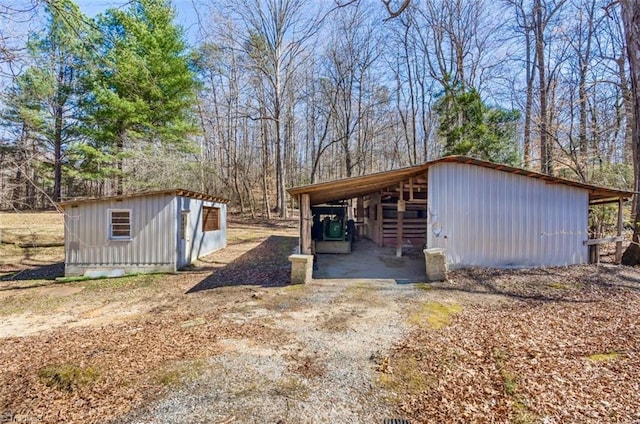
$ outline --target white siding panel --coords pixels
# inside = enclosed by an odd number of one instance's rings
[[[157,196],[135,197],[118,201],[112,200],[87,203],[80,203],[75,207],[66,207],[65,219],[66,264],[85,267],[105,267],[134,265],[139,266],[169,265],[175,263],[175,235],[176,231],[175,206],[175,195],[158,195]],[[110,240],[108,236],[108,212],[109,208],[118,209],[131,209],[132,240]]]
[[[227,216],[227,206],[226,204],[185,197],[178,197],[178,206],[177,215],[179,218],[182,211],[189,211],[188,227],[189,241],[186,245],[188,251],[184,252],[185,244],[180,241],[180,231],[177,231],[177,246],[180,246],[178,253],[178,266],[182,267],[194,261],[198,258],[225,247],[226,246],[227,226],[226,220]],[[220,209],[219,220],[220,218],[220,229],[216,231],[202,232],[203,206],[210,207],[216,207]]]
[[[558,184],[548,184],[543,181],[487,168],[457,163],[440,163],[429,168],[428,206],[429,214],[427,243],[429,247],[438,247],[446,250],[450,266],[525,267],[558,266],[583,263],[587,262],[587,247],[582,244],[587,238],[588,194],[586,190]]]

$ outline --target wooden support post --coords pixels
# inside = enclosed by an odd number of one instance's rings
[[[359,196],[356,200],[356,211],[355,222],[353,227],[355,234],[352,235],[351,240],[354,241],[360,240],[363,235],[363,231],[366,235],[366,230],[364,230],[365,219],[364,206],[364,200],[363,196]]]
[[[379,194],[377,197],[377,206],[376,204],[377,212],[376,230],[377,238],[377,243],[378,247],[383,247],[384,243],[383,228],[383,216],[382,199]]]
[[[311,230],[312,220],[309,194],[301,194],[299,199],[300,215],[301,224],[300,225],[300,253],[304,255],[308,255],[312,254],[312,237]]]
[[[397,227],[396,250],[396,257],[402,257],[403,233],[403,218],[405,207],[403,182],[400,182],[400,194],[397,205]]]
[[[622,236],[623,222],[623,214],[622,212],[623,200],[621,196],[618,200],[618,208],[617,231],[617,236],[620,237]],[[620,263],[622,259],[622,241],[617,241],[616,244],[615,257],[616,263]]]
[[[403,219],[404,211],[402,211],[398,209],[397,216],[397,231],[396,252],[396,256],[398,257],[402,257],[403,234]]]
[[[412,201],[414,200],[413,180],[413,177],[410,177],[409,182],[409,200]]]

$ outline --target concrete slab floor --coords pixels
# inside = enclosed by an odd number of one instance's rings
[[[317,268],[313,274],[313,279],[391,279],[399,283],[426,282],[425,262],[424,255],[421,249],[413,248],[403,248],[403,257],[396,257],[396,249],[387,247],[383,248],[378,247],[370,240],[364,239],[353,243],[351,254],[317,254]]]

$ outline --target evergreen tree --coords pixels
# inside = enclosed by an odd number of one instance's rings
[[[467,88],[461,84],[457,84],[452,87],[446,88],[443,94],[437,102],[435,108],[439,118],[438,134],[442,138],[444,155],[464,155],[494,162],[515,165],[519,162],[516,134],[517,126],[520,114],[517,110],[507,110],[497,107],[490,107],[484,104],[478,92],[473,88]]]
[[[99,17],[97,22],[102,34],[98,44],[101,57],[95,72],[91,75],[92,93],[86,104],[89,117],[87,130],[93,143],[85,148],[85,153],[93,158],[100,158],[100,166],[88,162],[83,165],[95,172],[100,170],[117,178],[117,191],[122,193],[124,172],[123,163],[128,147],[135,146],[140,147],[159,146],[181,151],[188,151],[191,147],[187,137],[196,131],[190,112],[195,99],[196,80],[194,73],[190,68],[188,55],[181,28],[173,24],[174,10],[166,0],[135,0],[126,11],[114,9]],[[103,167],[105,156],[112,158],[112,167]]]
[[[78,139],[78,99],[82,92],[79,76],[85,68],[86,46],[79,41],[87,30],[86,19],[72,0],[59,0],[44,8],[48,16],[47,27],[42,31],[32,36],[27,45],[33,65],[15,79],[14,86],[9,90],[6,100],[7,107],[3,115],[7,123],[13,126],[21,135],[18,139],[25,139],[25,135],[34,143],[45,174],[49,175],[53,174],[53,186],[51,196],[54,201],[60,200],[62,188],[63,174],[68,158],[68,150],[72,142]]]

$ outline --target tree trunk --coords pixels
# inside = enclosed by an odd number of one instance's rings
[[[411,130],[410,134],[405,123],[405,135],[408,141],[409,165],[414,165],[418,162],[417,155],[417,139],[416,118],[417,114],[416,105],[416,96],[414,84],[415,80],[412,70],[411,55],[408,38],[409,27],[407,26],[404,37],[403,42],[406,63],[407,79],[409,87],[411,122]]]
[[[55,202],[59,201],[61,197],[62,171],[62,154],[63,134],[64,106],[66,102],[66,97],[63,91],[62,85],[64,84],[64,68],[61,64],[57,77],[58,87],[57,85],[56,103],[54,106],[54,137],[53,141],[54,147],[54,187],[52,200]]]
[[[60,201],[61,196],[62,174],[62,144],[63,142],[62,137],[63,113],[62,106],[56,106],[55,112],[54,147],[54,187],[52,199],[55,202]]]
[[[116,146],[117,154],[116,152],[117,157],[116,162],[117,160],[116,191],[116,195],[122,195],[124,191],[124,161],[122,156],[124,151],[124,142],[122,134],[117,134]]]
[[[264,211],[264,215],[267,219],[271,219],[271,208],[269,200],[268,174],[269,164],[269,154],[268,131],[268,122],[265,118],[261,120],[262,146],[262,158],[263,162],[262,177],[263,205]],[[264,106],[261,106],[261,116],[265,116]]]
[[[547,125],[547,94],[545,68],[544,43],[544,25],[541,0],[536,0],[535,7],[535,41],[539,82],[540,123],[539,125],[540,131],[540,148],[541,172],[552,175],[552,159],[551,147],[549,141]]]
[[[626,61],[624,56],[621,56],[615,60],[618,67],[618,71],[620,86],[622,92],[625,117],[625,136],[624,159],[625,163],[629,163],[634,161],[635,141],[633,135],[635,123],[634,106],[633,94],[628,85],[628,79],[626,73]],[[634,191],[640,191],[640,178],[638,165],[633,166],[634,174]],[[637,212],[635,196],[632,205],[631,215],[635,216]]]
[[[531,50],[530,33],[528,28],[525,28],[526,60],[526,98],[524,124],[524,136],[523,134],[524,142],[524,162],[525,168],[530,168],[531,162],[531,118],[533,102],[533,93],[534,71],[533,58],[531,58]]]
[[[587,170],[588,158],[587,125],[587,95],[586,80],[587,66],[581,66],[579,82],[579,129],[578,138],[580,158],[577,164],[582,164]]]
[[[636,172],[636,179],[639,173],[640,161],[640,66],[640,4],[634,0],[620,0],[621,9],[627,47],[633,99],[634,122],[632,135],[633,139],[633,161]],[[625,251],[622,258],[622,264],[634,266],[640,264],[640,196],[635,196],[635,207],[636,213],[634,217],[634,229],[632,242]],[[637,180],[634,187],[638,186]]]
[[[276,138],[276,164],[277,186],[279,216],[282,218],[288,218],[288,213],[286,197],[286,171],[285,167],[286,163],[286,153],[285,142],[282,135],[282,124],[281,119],[282,115],[281,106],[281,93],[280,70],[279,61],[277,61],[275,72],[274,107],[275,134]]]
[[[587,125],[587,112],[588,104],[587,81],[591,56],[591,44],[593,36],[594,16],[595,5],[593,1],[586,7],[587,32],[586,33],[586,45],[582,49],[582,40],[579,44],[580,47],[577,52],[578,60],[580,68],[579,81],[579,141],[580,159],[579,163],[582,163],[585,169],[584,173],[587,174],[589,161],[588,154]]]

